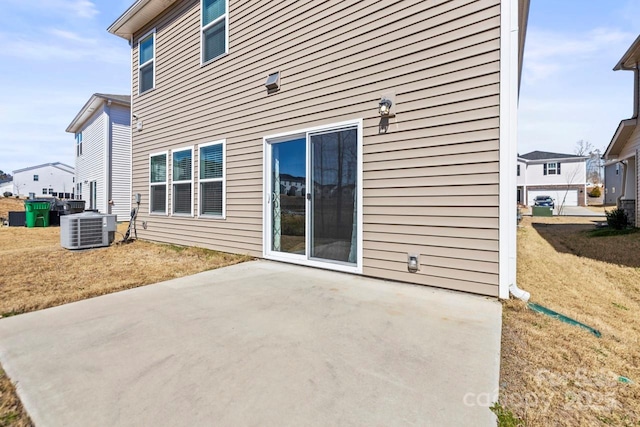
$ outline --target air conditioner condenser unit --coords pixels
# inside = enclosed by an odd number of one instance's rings
[[[82,213],[60,216],[60,238],[62,247],[68,249],[82,249],[109,246],[115,238],[116,224],[116,214],[103,214],[96,212],[84,212]]]

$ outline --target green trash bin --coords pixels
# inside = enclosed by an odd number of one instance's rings
[[[36,226],[45,227],[49,227],[49,220],[50,202],[35,201],[27,200],[25,202],[26,226],[29,228],[38,227]]]
[[[533,206],[532,209],[532,216],[552,217],[553,215],[553,211],[551,207],[549,206]]]

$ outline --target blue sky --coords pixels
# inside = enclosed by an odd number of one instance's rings
[[[127,42],[106,32],[106,28],[131,4],[133,0],[41,0],[34,2],[22,0],[2,0],[0,19],[0,168],[6,172],[41,163],[59,161],[74,165],[73,135],[65,133],[65,128],[94,92],[128,94],[130,90],[129,48]],[[520,98],[518,151],[522,154],[535,150],[572,153],[578,140],[586,140],[602,150],[606,147],[619,121],[632,115],[632,72],[612,72],[613,67],[638,34],[637,18],[640,14],[640,0],[597,1],[593,0],[532,0]]]
[[[629,71],[611,71],[640,32],[637,22],[640,15],[640,0],[531,0],[531,5],[520,94],[519,113],[518,151],[522,154],[536,150],[566,153],[573,153],[578,140],[588,141],[596,148],[604,150],[610,141],[619,121],[632,116],[633,88],[633,73]]]
[[[0,15],[0,169],[6,172],[42,163],[60,161],[74,166],[74,136],[65,132],[66,128],[92,94],[97,92],[123,94],[130,94],[130,52],[127,41],[107,33],[106,28],[132,4],[132,0],[38,0],[34,2],[22,0],[2,0],[2,11]]]

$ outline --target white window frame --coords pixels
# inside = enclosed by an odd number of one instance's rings
[[[228,54],[229,50],[229,0],[225,0],[225,13],[209,23],[203,26],[203,15],[204,5],[203,7],[204,0],[200,0],[200,54],[201,66],[207,65]],[[204,56],[204,32],[214,25],[222,21],[225,20],[225,49],[224,53],[205,61]]]
[[[557,172],[558,166],[557,168],[558,164],[557,162],[546,163],[547,173],[547,175],[559,175]],[[550,167],[553,165],[553,168]]]
[[[81,131],[76,133],[76,145],[77,157],[80,157],[82,154],[82,133]]]
[[[154,28],[146,33],[138,39],[138,94],[141,95],[155,89],[156,83],[156,28]],[[149,60],[142,64],[140,64],[140,56],[141,52],[140,48],[141,42],[151,35],[153,39],[153,57]],[[153,75],[153,83],[151,88],[142,91],[141,86],[141,69],[149,65],[152,64],[153,70],[152,77]]]
[[[193,145],[189,146],[171,150],[171,211],[171,216],[186,217],[194,217],[194,159],[194,146]],[[173,180],[173,157],[174,153],[184,152],[185,151],[191,151],[191,180],[183,180],[177,181]],[[185,184],[189,183],[191,187],[191,192],[190,213],[175,213],[174,198],[175,194],[174,187],[175,184]]]
[[[149,197],[148,206],[148,211],[149,215],[168,215],[169,197],[169,190],[168,186],[169,182],[169,152],[167,151],[152,153],[149,156],[149,164],[148,168],[149,172],[149,188],[148,193]],[[151,158],[161,155],[166,155],[165,160],[166,168],[165,179],[164,183],[159,182],[155,183],[151,182]],[[166,186],[165,203],[165,212],[152,212],[151,193],[151,186],[164,185]]]
[[[226,220],[226,168],[227,164],[226,151],[226,139],[224,139],[198,145],[198,159],[200,159],[200,149],[203,148],[214,145],[222,145],[222,159],[223,163],[222,172],[222,178],[208,178],[204,179],[198,178],[199,189],[198,194],[198,218],[222,220]],[[222,182],[222,216],[201,213],[202,206],[202,189],[200,185],[201,183],[214,182]],[[197,177],[200,177],[199,173]]]
[[[39,174],[34,174],[33,177],[33,181],[35,182],[39,182]]]

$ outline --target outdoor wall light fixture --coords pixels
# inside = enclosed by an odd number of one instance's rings
[[[379,104],[379,112],[380,116],[384,117],[388,117],[391,113],[391,108],[393,104],[391,100],[383,97],[380,101]]]

